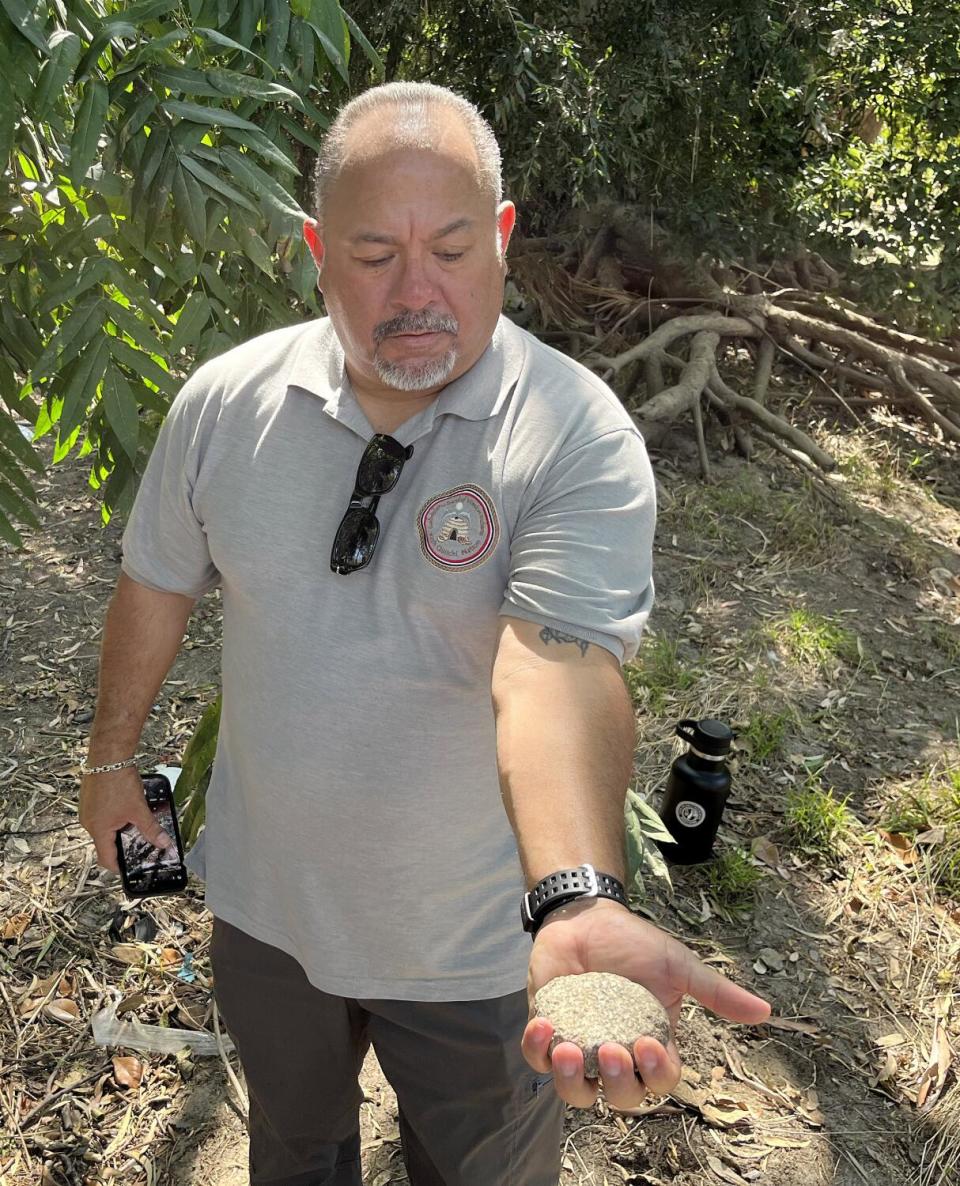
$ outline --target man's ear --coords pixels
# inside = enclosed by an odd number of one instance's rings
[[[496,216],[501,257],[505,258],[509,241],[516,222],[516,208],[511,201],[503,201],[498,208]]]
[[[316,263],[319,272],[322,268],[324,253],[324,247],[321,237],[323,231],[315,219],[306,219],[303,225],[303,233],[304,239]]]

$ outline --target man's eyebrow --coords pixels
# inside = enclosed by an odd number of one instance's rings
[[[372,231],[363,231],[349,239],[352,244],[369,243],[391,245],[396,245],[397,241],[394,237],[385,234]],[[473,225],[473,219],[462,217],[441,228],[433,237],[434,241],[446,237],[457,231],[470,229]]]

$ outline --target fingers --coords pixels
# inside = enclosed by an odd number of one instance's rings
[[[674,1042],[672,1038],[666,1047],[653,1038],[645,1037],[636,1041],[634,1045],[634,1061],[646,1089],[652,1094],[665,1095],[672,1091],[681,1078],[681,1062]]]
[[[119,874],[119,867],[115,844],[113,843],[112,838],[108,841],[104,840],[100,840],[95,843],[95,847],[98,863],[102,867],[116,874]]]
[[[680,1062],[673,1040],[666,1049],[653,1038],[641,1038],[635,1044],[633,1057],[624,1047],[614,1043],[605,1043],[599,1050],[600,1077],[605,1098],[612,1108],[625,1111],[639,1107],[648,1091],[657,1094],[668,1094],[680,1079]],[[549,1047],[554,1032],[548,1021],[536,1019],[528,1023],[521,1041],[521,1048],[528,1063],[541,1074],[553,1070],[557,1094],[572,1107],[591,1108],[598,1097],[599,1080],[585,1077],[583,1055],[577,1046],[568,1042],[558,1043],[551,1056]]]
[[[699,961],[690,953],[686,991],[718,1015],[732,1021],[748,1024],[759,1024],[770,1016],[771,1008],[768,1002],[722,976]]]
[[[164,831],[150,811],[147,809],[142,812],[138,812],[131,822],[151,844],[159,848],[166,848],[174,843],[173,839]]]

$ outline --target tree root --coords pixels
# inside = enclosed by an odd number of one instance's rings
[[[511,258],[511,271],[546,333],[555,330],[583,362],[616,386],[650,444],[662,439],[673,421],[691,414],[701,469],[706,479],[710,473],[703,422],[702,401],[731,425],[739,450],[749,457],[752,434],[800,466],[826,474],[836,467],[833,457],[772,407],[778,388],[773,379],[783,361],[803,368],[826,393],[860,423],[855,407],[892,407],[927,421],[951,448],[960,443],[960,340],[930,341],[886,323],[855,301],[856,288],[815,252],[802,251],[771,263],[726,264],[704,257],[686,260],[647,211],[611,204],[584,222],[572,253],[560,250],[563,240],[527,240]],[[753,377],[730,384],[719,371],[726,352],[738,343],[755,343]]]

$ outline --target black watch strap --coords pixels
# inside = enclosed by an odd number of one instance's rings
[[[546,916],[554,909],[581,898],[602,897],[614,900],[627,907],[627,900],[623,884],[617,879],[605,873],[598,873],[591,864],[584,864],[577,868],[556,871],[544,878],[522,897],[521,908],[522,923],[524,931],[535,935]]]

